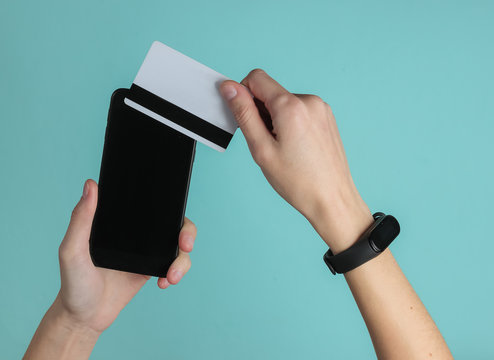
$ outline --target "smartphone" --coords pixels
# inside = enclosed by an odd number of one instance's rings
[[[165,277],[168,269],[178,254],[178,238],[183,223],[194,156],[196,141],[153,119],[126,105],[124,99],[128,93],[129,89],[118,89],[112,94],[107,123],[98,187],[98,200],[90,237],[90,252],[93,263],[99,267],[161,277]]]

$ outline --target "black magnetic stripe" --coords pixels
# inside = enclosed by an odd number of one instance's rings
[[[151,111],[156,113],[184,128],[216,144],[221,147],[226,149],[233,135],[226,131],[189,112],[182,108],[158,96],[135,84],[132,84],[129,92],[127,98],[135,102]]]

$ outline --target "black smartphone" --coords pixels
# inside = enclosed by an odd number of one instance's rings
[[[196,141],[124,104],[124,99],[128,93],[129,89],[118,89],[112,94],[107,123],[104,146],[99,178],[97,207],[91,230],[90,243],[90,255],[95,266],[136,273],[161,277],[166,276],[167,270],[178,254],[178,237],[183,223],[194,156]]]

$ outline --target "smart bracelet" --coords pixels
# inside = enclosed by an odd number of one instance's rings
[[[356,243],[349,248],[336,255],[329,249],[325,254],[323,258],[326,264],[333,274],[340,273],[345,273],[354,269],[377,256],[387,248],[390,244],[398,235],[400,231],[400,227],[398,221],[391,215],[386,215],[381,212],[376,212],[373,216],[374,222],[362,235]]]

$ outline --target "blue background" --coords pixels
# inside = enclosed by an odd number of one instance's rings
[[[10,1],[0,3],[0,242],[0,331],[2,359],[20,358],[59,287],[57,250],[86,178],[98,178],[109,99],[114,88],[129,87],[153,39],[161,41],[238,81],[254,67],[262,67],[292,92],[318,94],[333,107],[356,184],[371,209],[394,213],[402,224],[402,233],[392,248],[399,263],[427,307],[457,358],[494,359],[493,263],[494,244],[491,227],[493,223],[494,47],[494,3],[489,1],[126,1]],[[99,339],[93,354],[93,359],[269,359],[356,359],[373,357],[372,343],[343,277],[333,277],[321,260],[326,247],[306,221],[272,190],[250,157],[243,135],[238,131],[226,154],[198,145],[187,211],[199,228],[191,271],[179,286],[161,292],[152,279]]]

